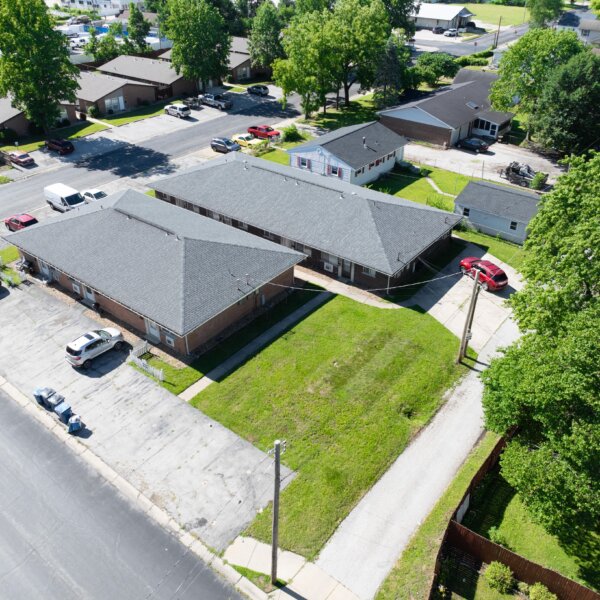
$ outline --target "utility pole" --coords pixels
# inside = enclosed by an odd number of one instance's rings
[[[275,458],[274,471],[275,475],[274,480],[273,513],[272,542],[272,554],[271,577],[271,583],[276,586],[277,580],[277,560],[278,540],[279,518],[279,505],[280,483],[280,466],[281,444],[280,440],[275,440],[274,445],[274,454]]]
[[[466,354],[467,345],[471,335],[471,329],[474,316],[475,308],[480,288],[478,284],[479,280],[479,271],[477,271],[474,280],[471,298],[463,332],[456,361],[457,364],[461,363]]]
[[[501,15],[499,19],[498,27],[495,38],[493,46],[495,48],[497,47],[499,39],[500,30],[502,18]]]

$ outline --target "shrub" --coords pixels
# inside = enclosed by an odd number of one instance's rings
[[[12,144],[18,139],[18,135],[13,129],[9,128],[0,129],[0,142],[7,144]]]
[[[541,583],[538,582],[529,587],[529,600],[558,600],[558,597],[553,593],[548,590],[548,588]]]
[[[496,526],[491,526],[488,531],[488,536],[491,541],[504,547],[508,547],[507,543],[504,537],[500,532]]]
[[[93,105],[89,107],[87,113],[90,117],[95,118],[97,118],[99,115],[99,110],[97,106],[95,105]]]
[[[472,55],[470,56],[463,56],[455,59],[455,62],[462,67],[465,66],[487,66],[489,63],[489,59],[482,57],[477,57]]]
[[[507,593],[512,589],[514,581],[513,574],[509,567],[497,561],[492,561],[485,570],[485,577],[490,587],[501,593]]]
[[[528,596],[530,587],[528,583],[522,582],[518,582],[517,586],[518,592],[526,596]]]
[[[537,172],[534,176],[531,183],[531,188],[535,190],[540,190],[543,186],[547,177],[543,172]]]
[[[425,167],[420,167],[419,170],[419,175],[423,177],[426,177],[430,175],[432,171],[429,168]]]
[[[304,138],[301,132],[299,132],[296,126],[292,124],[288,127],[283,128],[283,142],[293,142],[302,141]]]

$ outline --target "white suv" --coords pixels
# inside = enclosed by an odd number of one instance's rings
[[[184,105],[167,105],[164,109],[165,113],[180,118],[186,118],[190,116],[191,112],[190,108]]]
[[[66,359],[72,366],[86,369],[90,367],[92,359],[111,349],[120,350],[124,344],[124,340],[121,332],[114,328],[104,328],[104,329],[89,331],[66,346]]]

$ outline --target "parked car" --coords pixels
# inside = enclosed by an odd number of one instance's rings
[[[62,212],[66,212],[84,205],[85,201],[82,195],[75,189],[59,183],[46,186],[44,189],[44,197],[47,203],[55,210]]]
[[[191,111],[189,107],[184,105],[167,105],[163,108],[165,113],[179,118],[187,118],[191,116]]]
[[[28,153],[15,151],[8,154],[9,161],[13,163],[20,166],[30,166],[36,163],[34,160]]]
[[[233,104],[229,99],[220,94],[215,95],[213,94],[204,94],[199,96],[201,103],[209,106],[214,107],[220,110],[226,110],[232,108]]]
[[[264,144],[264,141],[254,137],[249,133],[243,133],[232,136],[232,141],[236,143],[240,146],[249,148]]]
[[[272,141],[276,141],[281,137],[281,133],[273,128],[267,125],[256,125],[248,128],[247,132],[251,134],[255,137],[260,139],[264,139]]]
[[[439,26],[433,27],[432,32],[432,33],[437,34],[443,34],[444,32],[444,28]]]
[[[267,86],[265,85],[252,85],[247,88],[247,93],[249,94],[253,94],[261,96],[268,96],[269,94],[269,90]]]
[[[213,138],[211,141],[211,147],[213,151],[223,153],[227,153],[235,151],[239,151],[241,149],[239,144],[228,138]]]
[[[460,261],[459,265],[462,273],[474,278],[478,272],[479,274],[478,280],[482,288],[486,291],[496,292],[505,288],[508,284],[508,279],[506,274],[502,269],[491,262],[486,260],[482,260],[476,257],[466,257]]]
[[[478,138],[466,138],[468,139],[459,140],[456,147],[474,151],[476,153],[482,152],[486,152],[489,148],[489,144],[482,140]]]
[[[56,152],[61,155],[71,154],[74,150],[74,146],[70,141],[57,138],[53,138],[45,141],[45,145],[48,150]]]
[[[72,366],[86,369],[90,367],[92,359],[112,349],[119,350],[124,346],[124,340],[122,334],[119,330],[110,327],[102,329],[90,331],[86,333],[67,345],[65,358]]]
[[[21,230],[38,223],[37,218],[25,213],[21,214],[15,215],[4,220],[4,223],[7,229],[12,232]]]
[[[188,97],[190,98],[186,98],[182,101],[184,105],[185,106],[191,109],[198,110],[200,110],[202,106],[201,101],[196,97]]]
[[[455,28],[449,28],[449,29],[445,31],[443,35],[447,37],[454,37],[458,36],[458,30]]]
[[[93,202],[101,199],[106,197],[107,195],[106,193],[98,189],[90,189],[82,192],[82,195],[86,203]]]

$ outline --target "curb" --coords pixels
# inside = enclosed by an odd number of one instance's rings
[[[164,510],[155,504],[82,443],[78,438],[71,435],[44,409],[0,375],[0,388],[62,442],[72,450],[122,495],[159,525],[174,535],[182,544],[235,588],[239,593],[252,600],[268,600],[269,596],[227,563],[198,539],[184,529]]]

